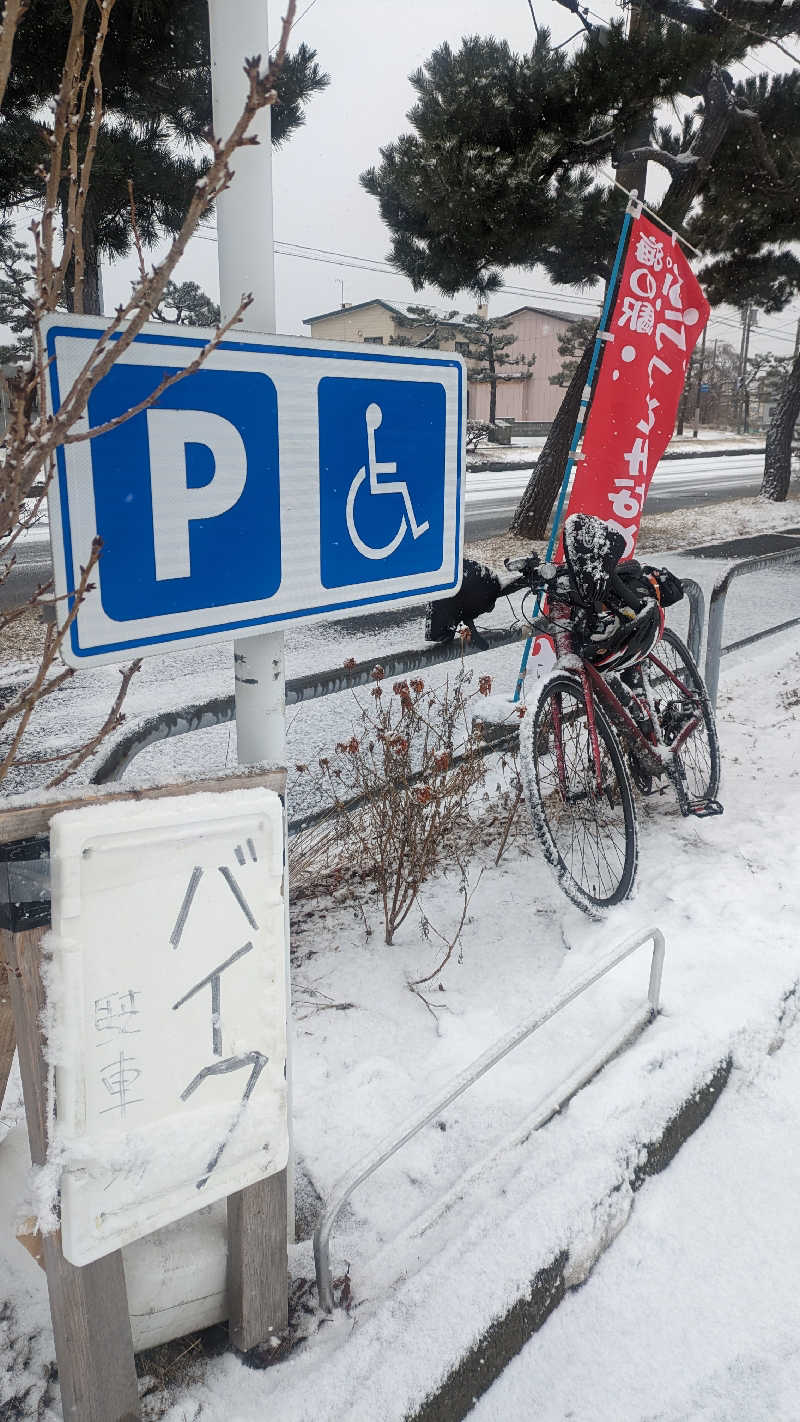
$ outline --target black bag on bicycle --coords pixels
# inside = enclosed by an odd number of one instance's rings
[[[564,531],[564,557],[574,601],[579,605],[572,625],[578,652],[601,670],[618,672],[635,665],[651,652],[660,638],[664,623],[659,583],[634,559],[620,565],[620,558],[625,549],[625,537],[601,519],[591,515],[577,514],[567,519]]]
[[[492,611],[503,590],[499,577],[488,567],[466,557],[463,562],[462,581],[459,591],[451,596],[428,605],[426,611],[425,637],[427,641],[442,642],[452,641],[459,625],[463,623],[469,628],[474,646],[482,647],[487,645],[474,626],[475,618]]]

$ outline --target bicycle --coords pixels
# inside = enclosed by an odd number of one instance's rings
[[[506,567],[520,576],[511,591],[526,588],[548,606],[527,622],[531,635],[550,635],[558,658],[522,723],[520,742],[523,781],[533,824],[546,856],[568,897],[591,916],[622,901],[633,891],[638,859],[637,820],[631,780],[641,794],[650,795],[671,780],[682,814],[701,817],[723,813],[716,796],[719,787],[720,757],[714,717],[703,679],[686,645],[664,622],[663,611],[656,601],[658,621],[642,656],[627,661],[623,650],[613,666],[599,667],[598,648],[604,652],[603,631],[591,633],[597,618],[577,591],[566,565],[541,565],[535,555],[506,562]],[[628,635],[631,646],[636,632],[635,626]]]

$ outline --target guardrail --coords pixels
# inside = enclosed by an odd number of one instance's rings
[[[712,592],[709,605],[705,668],[705,680],[712,708],[716,706],[719,677],[719,665],[722,657],[764,638],[800,624],[800,617],[792,618],[722,647],[722,635],[727,595],[731,584],[738,577],[774,567],[800,563],[800,548],[793,550],[785,550],[748,559],[732,565],[717,580]]]
[[[471,656],[525,639],[527,634],[523,626],[489,630],[482,633],[489,648],[480,648],[457,639],[449,643],[439,643],[371,658],[347,667],[329,669],[286,680],[286,705],[292,705],[366,685],[371,681],[377,664],[382,666],[386,678],[403,676],[412,671],[461,659],[462,655]],[[117,740],[91,777],[93,784],[105,784],[119,780],[136,757],[149,746],[163,740],[231,722],[235,719],[235,700],[231,695],[214,698],[144,720]],[[698,660],[704,620],[704,596],[699,584],[688,578],[683,583],[691,607],[687,640],[693,657]]]
[[[429,1098],[391,1137],[387,1137],[348,1171],[338,1183],[314,1233],[314,1253],[319,1302],[327,1313],[334,1309],[330,1261],[330,1236],[337,1218],[357,1188],[419,1132],[506,1056],[608,973],[646,943],[652,942],[653,946],[646,1002],[627,1017],[624,1023],[560,1085],[542,1098],[525,1124],[524,1134],[528,1134],[545,1124],[625,1045],[658,1014],[666,939],[660,929],[655,927],[629,937],[598,967],[583,976],[551,1002],[546,1009],[535,1014],[498,1041],[455,1078],[435,1098]]]

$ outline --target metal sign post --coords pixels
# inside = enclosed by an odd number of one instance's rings
[[[246,291],[253,297],[245,319],[249,329],[271,334],[275,329],[275,301],[270,107],[264,107],[250,127],[258,142],[240,148],[233,157],[234,180],[217,200],[218,255],[221,319],[229,319]],[[286,1168],[228,1198],[229,1245],[228,1276],[231,1340],[244,1351],[285,1329],[288,1323],[288,1174]],[[280,767],[286,762],[284,633],[281,629],[234,642],[234,672],[238,763],[268,762]],[[234,7],[224,0],[209,0],[213,127],[217,136],[231,132],[241,110],[244,91],[243,58],[261,53],[264,66],[269,60],[267,0],[240,0]],[[255,1256],[265,1262],[267,1278],[254,1281],[245,1255],[260,1231],[266,1245]],[[284,937],[287,1019],[290,1005],[289,896],[285,893]],[[291,1061],[286,1057],[287,1087],[291,1091]]]
[[[243,323],[246,329],[267,333],[275,332],[275,305],[270,108],[261,109],[250,128],[259,143],[240,148],[231,159],[235,179],[217,201],[218,258],[222,320],[230,318],[245,292],[253,295]],[[280,766],[285,758],[284,639],[282,630],[236,641],[234,648],[237,743],[239,763],[248,764],[266,760]],[[240,114],[245,91],[243,58],[260,53],[265,66],[268,61],[268,9],[266,0],[238,0],[234,6],[226,0],[209,0],[214,133],[221,136],[231,131]]]

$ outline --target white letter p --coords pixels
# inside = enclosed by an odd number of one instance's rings
[[[246,450],[238,429],[229,421],[212,412],[163,409],[151,409],[146,412],[149,446],[156,580],[190,577],[191,572],[189,531],[193,521],[218,517],[234,506],[244,490],[247,472]],[[186,444],[204,444],[213,454],[215,468],[213,478],[201,488],[187,487]]]

